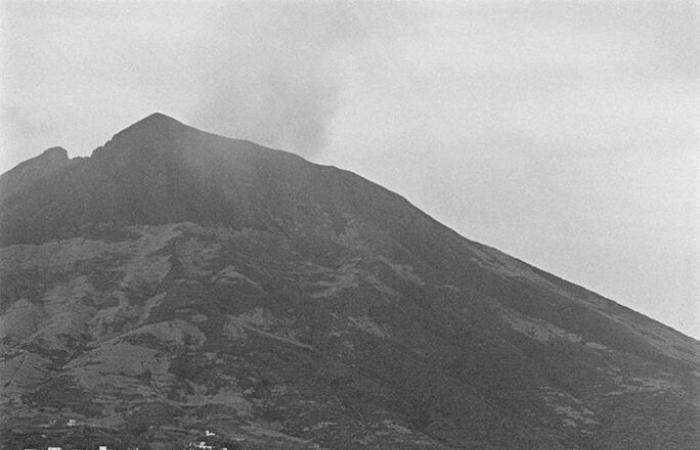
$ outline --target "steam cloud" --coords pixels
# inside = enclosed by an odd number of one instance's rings
[[[317,5],[312,8],[298,8],[262,7],[255,11],[251,11],[251,5],[236,5],[217,17],[209,18],[203,38],[205,42],[219,42],[215,48],[201,49],[197,63],[207,70],[199,74],[199,83],[206,88],[200,91],[200,100],[191,115],[222,134],[248,139],[265,145],[293,151],[306,157],[313,157],[323,146],[328,136],[329,127],[339,103],[341,83],[336,62],[342,51],[346,51],[361,39],[359,18],[351,8],[338,5]]]

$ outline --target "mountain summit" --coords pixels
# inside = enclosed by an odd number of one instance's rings
[[[700,438],[698,407],[698,342],[636,312],[482,244],[464,238],[411,205],[406,199],[347,171],[311,163],[295,155],[200,131],[158,112],[121,131],[88,158],[68,159],[64,150],[52,150],[1,175],[0,238],[2,381],[2,443],[8,448],[56,444],[80,446],[98,438],[108,446],[162,449],[183,448],[209,430],[229,448],[289,449],[332,448],[510,448],[590,449],[607,448],[697,448]]]
[[[46,150],[41,154],[20,164],[0,177],[0,202],[18,192],[23,190],[28,186],[40,179],[69,164],[70,162],[66,150],[61,147],[53,147]]]

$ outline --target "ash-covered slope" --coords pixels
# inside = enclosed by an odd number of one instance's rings
[[[602,297],[454,233],[396,195],[352,173],[310,163],[294,155],[202,132],[156,113],[115,135],[89,158],[77,159],[32,176],[13,176],[22,165],[0,177],[5,194],[0,205],[1,275],[2,403],[5,445],[41,444],[41,435],[82,446],[81,435],[96,433],[120,446],[134,441],[142,447],[176,448],[209,428],[242,448],[653,448],[695,448],[698,443],[698,342]],[[82,430],[65,426],[72,419]]]

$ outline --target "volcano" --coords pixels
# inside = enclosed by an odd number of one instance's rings
[[[350,172],[314,164],[292,154],[198,130],[158,112],[121,131],[89,157],[69,159],[65,150],[55,147],[0,176],[0,311],[2,448],[107,445],[118,448],[180,449],[206,434],[222,439],[228,448],[255,449],[696,449],[700,443],[700,350],[699,342],[628,308],[482,244],[468,240],[411,205],[406,199]]]

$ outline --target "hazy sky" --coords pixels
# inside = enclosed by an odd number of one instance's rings
[[[71,156],[86,155],[122,128],[156,110],[203,129],[293,151],[313,161],[350,169],[403,195],[418,206],[467,237],[490,244],[556,274],[583,285],[698,338],[700,334],[700,84],[700,26],[698,2],[481,2],[348,3],[174,2],[1,2],[1,171],[53,145],[65,146]]]

